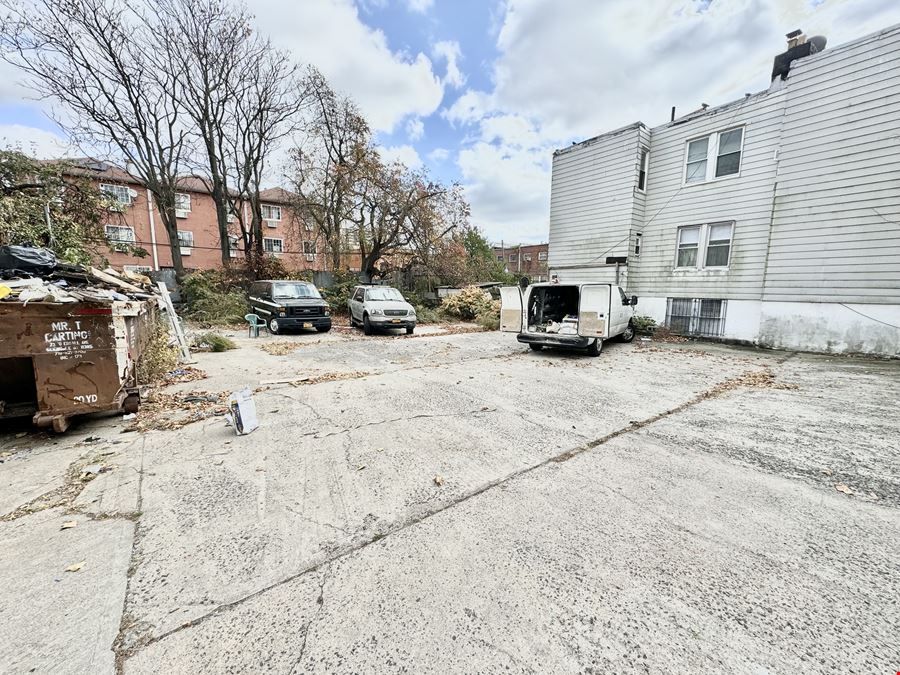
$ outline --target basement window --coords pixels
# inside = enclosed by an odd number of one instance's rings
[[[722,299],[696,298],[667,298],[666,325],[672,332],[683,335],[711,337],[723,336],[724,332],[727,301]]]

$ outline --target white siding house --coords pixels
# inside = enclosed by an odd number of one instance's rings
[[[900,25],[870,36],[794,60],[785,79],[776,78],[768,90],[719,107],[704,109],[649,130],[640,123],[555,152],[551,198],[550,271],[562,279],[611,280],[612,267],[605,264],[607,256],[627,256],[627,273],[618,271],[630,294],[640,295],[639,312],[684,332],[749,342],[766,346],[819,351],[900,354]],[[636,189],[643,150],[650,149],[643,191]]]

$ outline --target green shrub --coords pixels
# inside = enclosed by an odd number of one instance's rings
[[[657,325],[656,321],[650,317],[646,316],[634,316],[632,319],[632,324],[637,334],[647,335],[653,332]]]
[[[493,306],[490,294],[475,286],[470,286],[465,288],[459,293],[444,299],[441,306],[443,312],[453,317],[468,321],[475,320],[479,314],[489,313]]]
[[[237,348],[237,344],[230,338],[214,332],[207,332],[194,339],[193,344],[197,348],[204,351],[221,352]]]
[[[440,323],[444,318],[439,310],[434,308],[430,308],[422,305],[412,303],[416,311],[417,323],[422,324]]]
[[[487,330],[498,330],[500,326],[500,308],[501,304],[499,300],[491,301],[490,307],[480,312],[476,315],[476,322]]]
[[[190,274],[182,281],[181,288],[182,298],[185,304],[184,314],[188,318],[210,325],[217,325],[243,323],[245,314],[249,311],[245,290],[237,284],[236,278],[229,279],[219,270],[208,270]]]
[[[357,274],[348,270],[338,270],[333,272],[334,284],[331,288],[318,288],[323,297],[331,306],[332,312],[341,313],[346,313],[348,309],[348,302],[353,290],[360,282]]]

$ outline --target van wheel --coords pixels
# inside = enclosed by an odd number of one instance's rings
[[[364,314],[363,319],[363,331],[365,335],[372,335],[373,330],[368,314]]]
[[[543,345],[539,344],[532,343],[528,343],[531,350],[536,351],[540,351],[543,349]]]
[[[602,351],[603,339],[597,338],[587,350],[587,353],[592,356],[599,356]]]
[[[268,327],[271,334],[275,335],[279,334],[279,325],[277,319],[273,318],[270,319]]]
[[[620,336],[620,341],[625,343],[629,343],[633,341],[635,337],[635,331],[633,326],[630,321],[624,332]]]

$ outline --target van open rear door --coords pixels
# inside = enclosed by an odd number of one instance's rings
[[[518,333],[523,330],[523,301],[521,289],[518,286],[500,287],[500,298],[501,302],[500,319],[500,331],[505,332],[513,332]]]
[[[609,324],[610,292],[610,286],[602,284],[589,284],[581,286],[579,306],[578,334],[583,337],[596,337],[604,339],[608,336]]]

